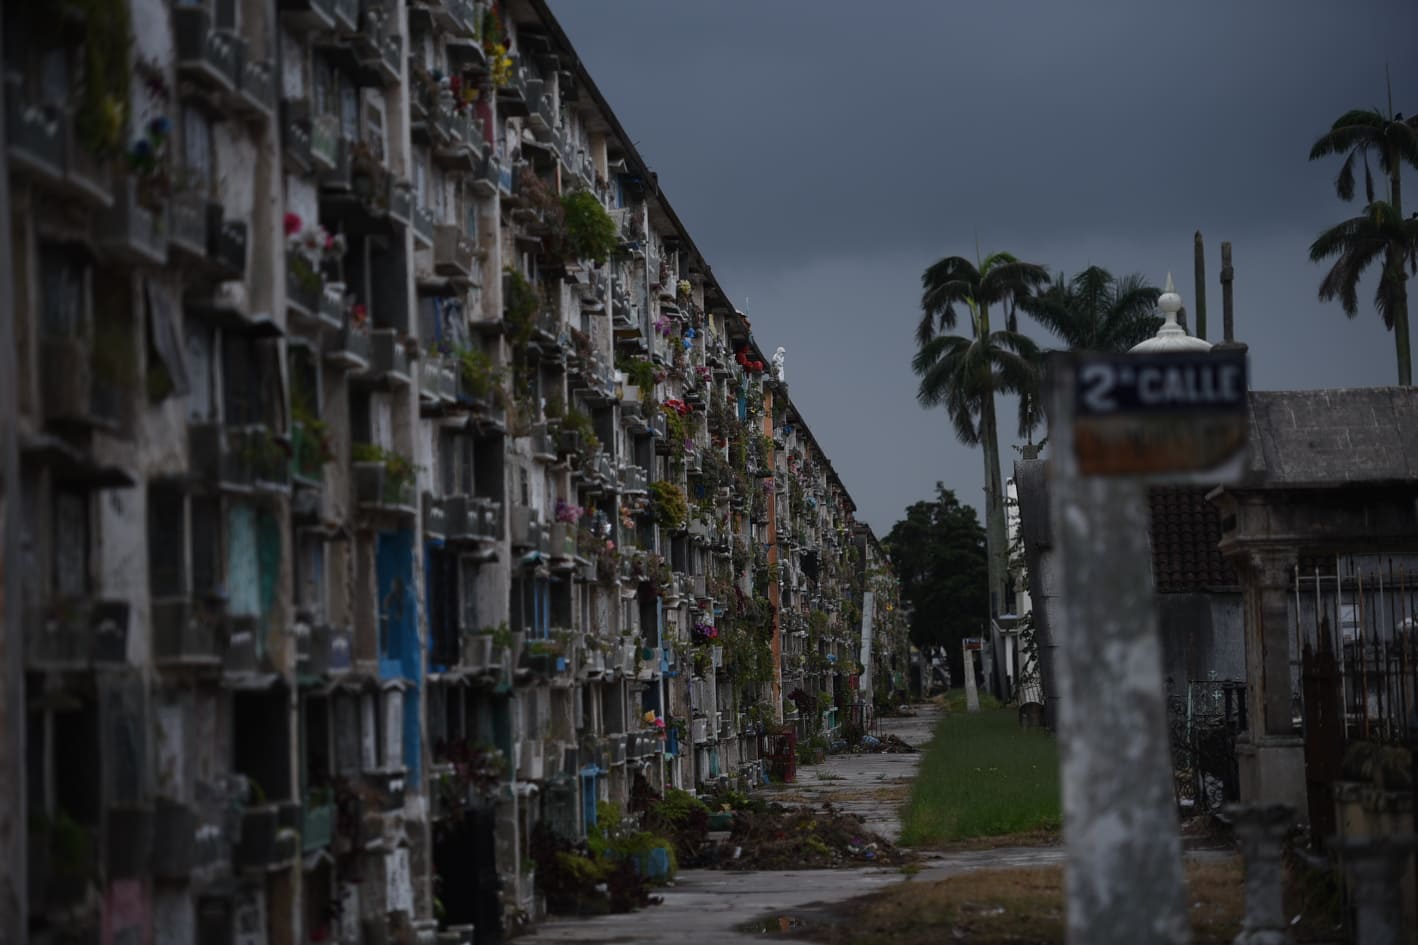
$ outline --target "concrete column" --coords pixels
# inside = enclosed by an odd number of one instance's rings
[[[1396,878],[1401,875],[1418,842],[1418,838],[1411,834],[1379,838],[1361,837],[1336,838],[1330,842],[1330,849],[1339,855],[1351,881],[1351,894],[1356,916],[1356,941],[1369,945],[1404,945],[1409,940],[1405,934],[1401,888]]]
[[[1068,852],[1066,879],[1067,941],[1072,945],[1130,945],[1141,942],[1182,945],[1189,937],[1162,671],[1162,655],[1154,603],[1149,533],[1150,510],[1146,483],[1136,477],[1080,476],[1073,445],[1074,362],[1063,358],[1055,363],[1050,432],[1053,448],[1051,522],[1062,578],[1057,678],[1060,700],[1059,739],[1064,834]]]
[[[1293,628],[1290,623],[1289,603],[1292,598],[1296,556],[1291,549],[1280,551],[1251,551],[1241,562],[1248,576],[1244,604],[1248,697],[1249,730],[1254,739],[1264,735],[1288,735],[1293,734],[1291,665]]]
[[[975,677],[974,658],[974,652],[967,643],[962,643],[962,649],[967,710],[972,713],[981,711]]]
[[[1062,798],[1069,863],[1066,879],[1068,941],[1073,945],[1121,945],[1132,942],[1183,943],[1190,939],[1183,893],[1182,861],[1168,746],[1161,649],[1152,605],[1148,500],[1142,482],[1081,478],[1058,490],[1054,523],[1067,583],[1063,609],[1066,644],[1059,650],[1060,728]]]
[[[1295,730],[1293,715],[1292,653],[1294,630],[1288,605],[1293,598],[1295,554],[1292,549],[1252,549],[1231,558],[1243,575],[1245,639],[1247,678],[1247,732],[1237,745],[1242,801],[1253,803],[1284,803],[1301,812],[1308,811],[1305,776],[1303,740]]]
[[[1284,878],[1283,845],[1285,837],[1293,821],[1294,810],[1286,805],[1230,805],[1225,812],[1233,824],[1245,863],[1245,912],[1241,931],[1233,941],[1234,945],[1289,945],[1293,942],[1284,910]]]

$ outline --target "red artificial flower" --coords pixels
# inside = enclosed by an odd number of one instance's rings
[[[449,78],[450,89],[456,92],[461,88],[461,76],[457,75],[454,75]]]
[[[290,236],[299,232],[302,227],[302,220],[298,214],[291,212],[287,212],[284,216],[284,231],[286,236]]]

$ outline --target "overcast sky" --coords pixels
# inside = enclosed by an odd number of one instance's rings
[[[1140,272],[1160,285],[1171,270],[1188,309],[1193,309],[1192,233],[1200,228],[1208,241],[1208,321],[1220,335],[1219,244],[1233,242],[1237,335],[1250,344],[1253,387],[1275,389],[1390,384],[1397,378],[1391,337],[1371,308],[1372,276],[1362,287],[1363,308],[1354,322],[1314,297],[1322,272],[1306,255],[1320,229],[1358,211],[1332,193],[1337,161],[1307,162],[1309,146],[1346,109],[1384,105],[1387,62],[1397,111],[1418,112],[1418,1],[1138,3],[1134,0],[971,4],[941,0],[713,0],[550,0],[556,15],[725,289],[750,318],[761,349],[785,345],[791,395],[879,537],[939,479],[977,509],[982,503],[982,455],[955,442],[943,413],[918,408],[910,365],[923,269],[941,256],[1000,250],[1070,273],[1094,263],[1118,273]],[[1408,210],[1418,208],[1417,174],[1407,176]]]

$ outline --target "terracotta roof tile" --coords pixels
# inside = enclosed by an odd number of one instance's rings
[[[1239,583],[1234,572],[1217,548],[1221,535],[1219,512],[1204,498],[1208,490],[1203,487],[1169,486],[1153,488],[1150,492],[1152,521],[1151,536],[1154,582],[1158,593],[1195,592],[1218,586],[1234,586]]]

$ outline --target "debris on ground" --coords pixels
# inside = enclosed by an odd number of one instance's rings
[[[854,751],[860,753],[914,753],[919,750],[892,733],[884,736],[865,735],[860,741]]]
[[[713,868],[736,870],[826,869],[867,864],[897,867],[912,858],[864,826],[862,816],[840,810],[829,804],[816,808],[770,804],[760,809],[736,811],[730,837],[704,865]]]

